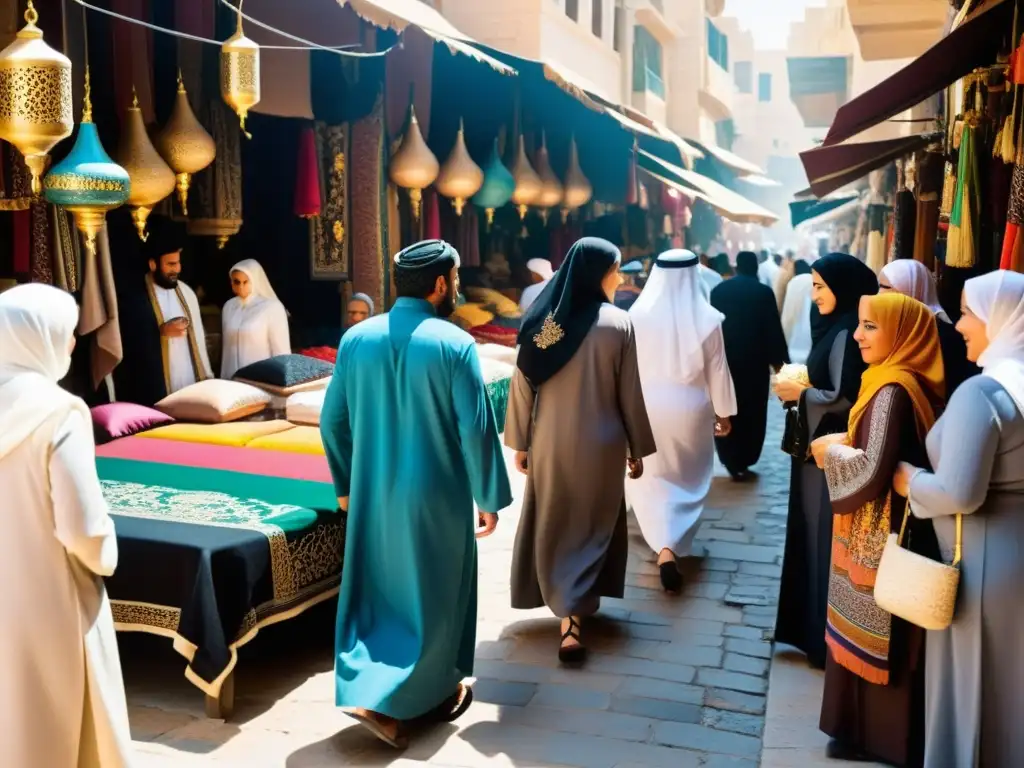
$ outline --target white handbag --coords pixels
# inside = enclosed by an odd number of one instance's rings
[[[910,512],[910,503],[908,499],[899,535],[890,533],[884,548],[876,576],[874,598],[878,606],[890,613],[927,630],[942,630],[949,627],[953,619],[959,581],[962,550],[962,514],[956,514],[956,536],[953,563],[947,564],[933,560],[901,547]]]

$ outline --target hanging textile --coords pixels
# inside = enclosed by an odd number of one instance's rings
[[[969,268],[976,264],[979,247],[980,224],[979,219],[979,176],[978,157],[976,153],[975,134],[976,128],[969,121],[965,120],[960,141],[959,155],[956,185],[950,217],[946,259],[946,265],[952,267]]]
[[[427,240],[443,239],[442,234],[441,215],[439,201],[439,197],[436,191],[432,189],[425,190],[425,201],[423,217],[423,235],[422,239]]]
[[[865,262],[877,275],[886,263],[885,235],[884,234],[886,217],[888,213],[888,206],[878,203],[868,205],[867,238],[867,252]]]
[[[351,282],[355,291],[365,293],[379,306],[384,306],[384,280],[383,223],[385,193],[387,183],[384,171],[387,143],[385,134],[383,97],[380,93],[370,114],[352,124],[350,160],[351,171],[351,188],[360,192],[351,198],[352,266]]]
[[[95,257],[86,258],[82,285],[81,310],[77,332],[79,336],[91,335],[90,358],[91,382],[93,391],[97,390],[105,379],[121,361],[123,354],[108,232],[105,224],[98,237]]]
[[[915,227],[913,250],[913,257],[931,269],[935,268],[935,246],[938,230],[940,211],[940,198],[942,190],[945,164],[942,154],[934,152],[923,152],[918,163]]]
[[[295,215],[302,218],[311,218],[318,217],[321,212],[321,195],[319,171],[316,148],[316,141],[314,128],[310,125],[303,128],[299,136],[294,206]]]
[[[63,290],[73,293],[78,289],[78,277],[81,260],[80,238],[71,215],[66,209],[58,206],[49,206],[50,229],[53,234],[53,245],[54,285]]]
[[[348,198],[348,125],[329,125],[318,121],[314,126],[316,149],[320,179],[319,186],[321,193],[320,217],[311,220],[312,236],[310,240],[310,278],[316,280],[346,280],[350,277]]]
[[[476,205],[467,205],[456,223],[456,236],[455,245],[460,255],[461,263],[468,267],[477,267],[481,265],[481,257],[479,245],[479,220]]]
[[[138,24],[114,23],[111,28],[114,56],[117,66],[113,67],[116,112],[120,115],[123,109],[132,104],[133,90],[138,100],[144,123],[150,126],[156,119],[153,96],[152,31]],[[112,0],[111,9],[115,12],[133,18],[144,20],[148,18],[148,0]]]
[[[905,189],[896,194],[893,216],[893,231],[891,259],[913,258],[915,246],[917,205],[914,195],[910,190]]]

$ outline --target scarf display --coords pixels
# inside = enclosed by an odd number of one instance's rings
[[[576,242],[569,250],[561,266],[523,318],[518,339],[520,350],[516,365],[533,388],[537,389],[562,369],[576,353],[596,321],[602,305],[609,302],[600,285],[612,267],[621,262],[621,254],[618,248],[606,240],[587,237]]]
[[[854,592],[862,598],[872,594],[882,553],[891,529],[891,488],[882,496],[864,504],[852,514],[834,515],[832,553],[827,620],[826,643],[835,662],[872,684],[886,685],[889,680],[889,646],[891,634],[891,616],[880,611],[862,615],[849,607],[847,596]],[[934,423],[945,394],[943,364],[937,329],[931,309],[904,294],[887,293],[870,297],[870,313],[882,336],[891,346],[891,350],[883,362],[869,366],[863,375],[860,393],[851,411],[848,432],[850,445],[857,446],[857,430],[879,392],[885,387],[896,384],[906,392],[912,403],[918,435],[922,440]],[[870,445],[876,436],[866,435],[860,439]],[[891,439],[898,439],[898,435],[885,435]]]
[[[968,268],[976,265],[980,247],[981,224],[980,219],[980,168],[977,148],[978,136],[977,116],[980,110],[976,110],[964,116],[960,136],[955,186],[949,217],[949,228],[947,240],[946,265],[950,267]],[[980,90],[975,90],[976,97],[980,97]]]
[[[197,382],[207,379],[195,333],[195,321],[180,286],[176,286],[175,292],[188,322],[187,335],[189,345],[190,357]],[[165,320],[155,293],[155,286],[152,276],[147,274],[145,280],[148,296],[158,327],[164,325]],[[162,367],[166,393],[171,391],[168,338],[162,335],[160,337]]]

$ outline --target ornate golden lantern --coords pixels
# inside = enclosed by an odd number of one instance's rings
[[[129,198],[130,180],[128,173],[108,156],[103,147],[96,127],[92,120],[92,112],[89,71],[86,67],[82,118],[75,143],[69,154],[48,173],[44,179],[45,197],[48,202],[64,207],[73,215],[76,226],[85,237],[87,251],[94,255],[96,239],[104,224],[106,212],[123,204]]]
[[[581,207],[590,201],[593,191],[591,184],[582,171],[579,164],[578,152],[574,137],[571,137],[569,166],[566,173],[562,206],[563,222],[567,219],[569,213]]]
[[[221,71],[220,76],[221,95],[226,104],[232,108],[239,117],[241,130],[250,139],[251,135],[244,129],[248,111],[260,102],[260,66],[259,45],[243,35],[242,20],[242,5],[245,0],[239,0],[236,32],[222,44],[220,56]]]
[[[175,191],[175,174],[162,158],[153,145],[146,131],[137,97],[133,87],[133,105],[126,110],[126,118],[114,159],[128,172],[130,180],[130,192],[125,204],[131,207],[131,215],[141,241],[147,241],[146,222],[153,207]]]
[[[451,199],[456,214],[461,215],[465,202],[479,191],[484,181],[483,171],[471,158],[465,145],[463,124],[461,119],[454,145],[435,182],[435,187],[440,194]]]
[[[519,135],[517,156],[512,169],[512,174],[515,181],[515,187],[511,198],[514,205],[516,205],[521,219],[525,219],[528,207],[536,203],[541,192],[542,183],[540,178],[532,167],[526,154],[524,137]]]
[[[69,59],[46,44],[42,32],[36,25],[39,18],[32,1],[28,0],[24,17],[26,24],[17,34],[16,39],[0,53],[0,138],[9,142],[21,152],[31,173],[31,190],[37,196],[42,190],[41,178],[48,162],[47,155],[57,143],[71,135],[74,126],[72,110],[71,66]]]
[[[213,139],[197,119],[189,103],[182,76],[179,70],[176,101],[168,122],[155,138],[154,144],[158,152],[176,175],[176,185],[182,212],[188,216],[187,201],[192,175],[204,169],[215,159],[216,147]]]
[[[549,156],[546,146],[546,139],[543,132],[541,146],[535,156],[535,166],[541,182],[541,187],[536,202],[537,207],[541,208],[541,215],[546,223],[548,209],[559,205],[563,197],[563,187],[557,176],[551,168]]]
[[[422,197],[422,190],[428,187],[437,179],[439,172],[439,162],[427,146],[420,131],[414,108],[410,105],[410,118],[408,126],[398,149],[391,158],[389,173],[390,179],[398,186],[408,190],[414,219],[419,219]]]

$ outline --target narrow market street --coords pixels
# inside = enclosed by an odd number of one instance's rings
[[[182,677],[184,663],[160,637],[132,636],[123,639],[123,655],[134,739],[147,767],[174,768],[240,766],[315,768],[330,766],[579,766],[589,768],[756,768],[761,754],[773,628],[784,533],[789,471],[785,455],[776,449],[781,435],[781,410],[770,408],[769,430],[756,481],[737,485],[719,467],[698,538],[708,556],[686,562],[687,588],[677,599],[662,592],[654,563],[631,520],[631,550],[626,599],[607,601],[584,635],[592,653],[583,670],[560,669],[556,657],[558,623],[544,611],[515,612],[509,607],[508,578],[517,514],[504,514],[496,535],[482,542],[475,703],[457,726],[440,727],[415,739],[403,755],[388,749],[333,706],[332,652],[334,600],[296,620],[265,630],[239,653],[236,712],[228,723],[204,718],[202,694]],[[521,495],[522,477],[514,476],[515,490]]]

